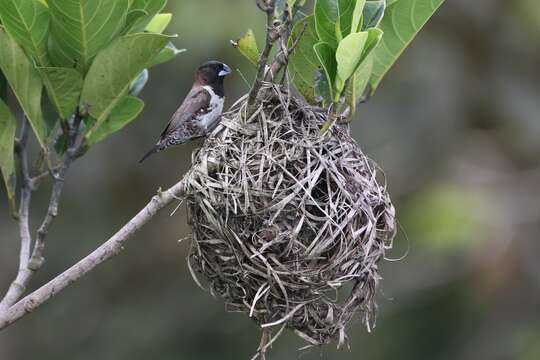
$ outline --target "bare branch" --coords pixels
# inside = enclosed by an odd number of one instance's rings
[[[142,210],[107,241],[90,254],[43,286],[0,313],[0,330],[8,326],[34,310],[68,286],[73,283],[92,270],[102,262],[113,257],[123,251],[125,242],[129,239],[144,225],[148,222],[161,210],[166,207],[179,198],[184,196],[185,192],[184,182],[181,181],[163,193],[159,192]]]
[[[4,312],[22,297],[33,275],[42,265],[44,261],[43,254],[45,246],[45,239],[52,223],[58,212],[59,203],[63,188],[65,176],[77,152],[77,142],[78,132],[82,118],[74,115],[71,125],[66,125],[68,130],[68,149],[61,162],[56,169],[51,169],[45,174],[39,175],[33,178],[30,175],[27,146],[29,134],[29,128],[28,119],[24,118],[21,128],[21,135],[16,144],[16,150],[19,160],[22,178],[21,197],[18,216],[21,244],[19,266],[17,275],[0,303],[0,314]],[[32,192],[36,190],[40,182],[47,175],[51,175],[53,179],[53,185],[48,209],[43,221],[37,232],[33,249],[31,252],[32,240],[29,222],[30,205]]]
[[[292,28],[293,22],[292,20],[300,7],[297,3],[292,9],[292,14],[289,14],[287,10],[278,15],[275,10],[276,6],[274,0],[257,0],[257,6],[267,14],[266,40],[265,45],[257,66],[257,74],[253,85],[249,94],[248,103],[248,112],[252,113],[254,109],[258,94],[264,80],[273,80],[279,72],[287,67],[289,55],[298,44],[298,39],[288,49],[288,42]],[[273,47],[278,40],[281,48],[273,58],[269,67],[268,65],[269,58]],[[284,80],[286,73],[283,74]]]
[[[29,210],[32,192],[32,187],[29,172],[27,147],[29,132],[29,124],[25,117],[21,127],[21,134],[16,147],[16,153],[19,160],[22,180],[18,218],[20,237],[20,243],[19,266],[17,275],[15,279],[10,285],[6,294],[0,303],[0,314],[4,311],[18,300],[22,296],[33,273],[28,267],[30,255],[30,250],[32,241],[30,232],[29,221]]]
[[[36,271],[44,264],[44,256],[45,240],[51,226],[58,213],[58,208],[64,185],[65,177],[69,169],[77,151],[77,140],[78,132],[82,119],[77,113],[72,120],[72,124],[68,124],[68,148],[59,166],[59,170],[55,171],[51,169],[51,173],[54,179],[49,203],[47,212],[38,230],[34,247],[28,266],[31,270]]]
[[[288,65],[289,57],[297,47],[307,27],[307,24],[304,25],[298,36],[289,48],[288,45],[288,39],[290,35],[290,31],[288,31],[281,36],[281,51],[276,55],[268,73],[266,77],[267,78],[270,76],[274,77],[284,68]],[[290,29],[287,26],[286,29]]]
[[[253,85],[249,94],[248,103],[251,112],[254,106],[263,81],[266,75],[266,68],[271,51],[280,34],[277,28],[279,27],[280,23],[279,19],[274,19],[274,1],[270,0],[271,1],[258,1],[257,4],[267,15],[266,40],[264,49],[259,59],[256,77]]]

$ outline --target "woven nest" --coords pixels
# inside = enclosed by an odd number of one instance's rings
[[[197,283],[201,274],[212,293],[224,299],[230,310],[246,313],[265,329],[290,327],[311,345],[327,344],[335,339],[340,345],[346,342],[346,329],[356,314],[369,327],[376,310],[374,298],[380,277],[377,264],[391,244],[395,233],[395,212],[376,164],[365,156],[345,129],[335,126],[323,137],[319,130],[326,119],[326,113],[307,105],[276,85],[265,84],[261,93],[262,103],[258,110],[246,121],[247,98],[241,98],[223,117],[220,125],[199,151],[194,154],[194,168],[187,176],[189,221],[194,235],[188,263]]]

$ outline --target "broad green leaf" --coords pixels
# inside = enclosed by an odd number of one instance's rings
[[[374,52],[374,65],[373,72],[370,82],[373,93],[374,92],[387,72],[433,14],[442,4],[445,0],[398,0],[387,7],[384,17],[379,27],[385,32],[382,40]]]
[[[366,0],[357,0],[356,3],[354,10],[352,19],[351,32],[356,32],[361,31],[362,26],[364,19],[363,21],[363,16],[364,8],[366,4]]]
[[[59,115],[56,109],[48,95],[46,91],[42,95],[41,104],[41,108],[46,129],[48,137],[54,131],[58,124],[59,119]],[[47,139],[48,144],[50,144],[50,138]]]
[[[332,100],[334,92],[332,86],[335,80],[337,67],[334,49],[330,45],[326,43],[319,43],[314,46],[314,50],[320,63],[322,64],[323,69],[323,73],[326,77],[326,81],[322,81],[321,85],[326,85],[328,89],[319,88],[319,94],[323,96],[324,100]]]
[[[363,25],[362,30],[367,30],[368,28],[377,27],[380,23],[384,15],[386,4],[386,0],[381,0],[377,1],[368,1],[365,6],[363,13],[364,24]]]
[[[383,31],[377,28],[370,28],[366,31],[368,34],[368,38],[365,45],[364,51],[362,55],[361,62],[365,60],[375,49],[381,41],[383,37]]]
[[[100,125],[108,118],[112,111],[126,95],[132,83],[168,43],[171,37],[159,34],[149,33],[139,33],[120,37],[99,53],[92,64],[85,79],[81,96],[80,107],[84,112],[88,111],[90,115],[96,119],[96,126]],[[120,58],[123,61],[115,61]]]
[[[246,57],[249,61],[255,65],[257,65],[259,60],[260,55],[256,40],[254,32],[249,28],[245,35],[243,36],[235,42],[233,44],[239,51],[244,57]]]
[[[0,2],[0,18],[6,30],[26,51],[30,55],[34,57],[39,65],[46,66],[50,63],[47,54],[47,42],[49,27],[49,10],[45,5],[37,0],[5,0]]]
[[[154,17],[146,27],[145,31],[156,33],[163,33],[169,24],[172,18],[172,14],[170,13],[161,13],[163,14],[158,14],[154,16]]]
[[[315,82],[313,91],[316,99],[315,103],[322,107],[326,107],[329,103],[333,101],[332,93],[333,89],[333,83],[330,83],[327,76],[325,71],[323,69],[319,69],[315,76]]]
[[[360,63],[364,52],[364,48],[368,38],[368,32],[351,33],[340,42],[336,52],[337,70],[337,75],[335,80],[336,96],[339,96],[342,92],[346,81],[353,75]]]
[[[50,100],[54,106],[60,118],[64,120],[74,113],[78,105],[83,83],[83,79],[81,74],[77,70],[69,68],[53,67],[42,67],[38,69],[40,72]]]
[[[51,34],[50,55],[54,65],[62,67],[77,67],[81,72],[85,73],[96,54],[117,36],[125,24],[130,0],[47,0],[51,16]]]
[[[350,109],[351,116],[355,115],[357,104],[360,98],[365,92],[367,86],[372,72],[373,64],[373,56],[368,56],[365,61],[361,64],[350,79],[346,87],[345,92],[346,103],[349,105]]]
[[[40,76],[34,65],[14,39],[0,27],[0,68],[4,74],[23,111],[28,119],[40,145],[46,151],[46,139],[47,133],[41,109],[42,83]]]
[[[16,177],[14,157],[14,148],[16,127],[17,125],[16,120],[12,113],[6,104],[0,98],[0,168],[6,188],[6,190],[11,210],[14,211],[15,207],[15,202],[14,198],[16,190]]]
[[[329,44],[334,48],[337,48],[339,42],[351,32],[351,27],[355,6],[357,0],[316,0],[314,11],[317,33],[320,40]]]
[[[338,75],[336,78],[336,87],[340,94],[342,90],[341,86],[355,73],[357,69],[373,51],[380,42],[384,32],[377,28],[370,28],[367,31],[349,35],[345,43],[345,39],[341,42],[336,53],[336,58],[338,62]],[[343,65],[341,68],[343,72],[339,72],[340,57]],[[341,77],[347,74],[350,74],[348,78]],[[364,39],[364,35],[359,34],[365,34],[365,41]]]
[[[309,16],[297,22],[293,28],[289,42],[289,47],[301,36],[302,36],[297,46],[289,58],[289,72],[291,80],[296,88],[307,101],[312,104],[317,104],[317,98],[315,95],[315,82],[317,74],[322,70],[322,66],[318,62],[314,47],[319,41],[316,31],[314,16]]]
[[[132,0],[132,3],[128,13],[127,20],[127,25],[128,33],[134,33],[143,31],[156,15],[166,6],[167,0]]]
[[[169,61],[176,57],[177,55],[186,51],[186,49],[177,49],[173,43],[169,42],[159,53],[151,62],[148,66],[148,67],[152,67]]]
[[[140,114],[144,107],[144,102],[138,98],[130,96],[125,96],[113,110],[109,118],[100,125],[92,132],[86,135],[86,141],[89,146],[94,144],[102,140],[123,128],[132,121]]]

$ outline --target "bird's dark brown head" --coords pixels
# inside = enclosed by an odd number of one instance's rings
[[[212,85],[223,84],[223,80],[225,76],[231,74],[231,69],[225,64],[221,62],[217,61],[209,61],[200,66],[197,71],[196,77],[198,81],[201,85]]]

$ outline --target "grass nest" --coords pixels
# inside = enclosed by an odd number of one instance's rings
[[[201,274],[211,293],[225,299],[229,310],[247,313],[264,329],[279,331],[266,341],[266,347],[288,326],[311,345],[327,344],[335,340],[340,346],[347,342],[346,331],[355,315],[369,327],[375,316],[376,308],[374,298],[380,278],[377,265],[392,244],[396,229],[395,212],[378,166],[365,156],[345,128],[336,125],[322,137],[319,130],[329,114],[291,96],[284,87],[266,83],[260,94],[260,107],[247,119],[247,97],[240,98],[226,114],[212,135],[193,156],[193,169],[186,177],[189,220],[193,233],[192,245],[188,260],[191,272],[198,284]]]

